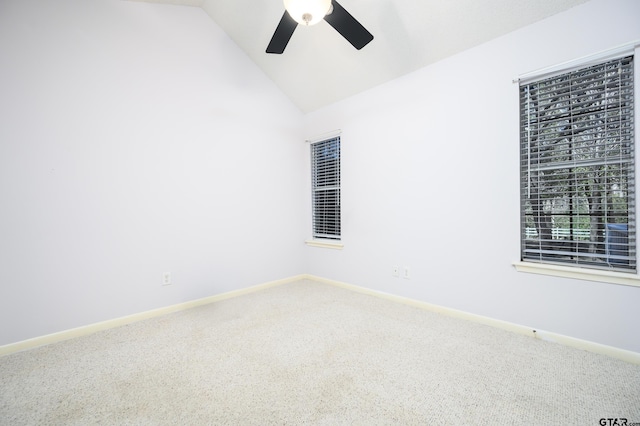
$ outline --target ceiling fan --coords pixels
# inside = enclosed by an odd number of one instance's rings
[[[285,11],[277,27],[267,48],[265,53],[282,54],[298,24],[308,26],[316,24],[323,19],[329,24],[358,50],[362,49],[366,45],[373,39],[373,35],[367,30],[347,11],[336,0],[284,0]]]

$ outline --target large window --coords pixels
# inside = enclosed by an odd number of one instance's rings
[[[312,207],[313,239],[341,240],[340,191],[340,136],[311,144],[312,195]]]
[[[627,56],[539,80],[520,83],[521,251],[521,261],[546,263],[629,272],[636,272],[635,171],[634,132],[634,93],[633,56]]]

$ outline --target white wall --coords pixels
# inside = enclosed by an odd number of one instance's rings
[[[301,114],[211,20],[202,9],[110,0],[3,0],[0,9],[0,345],[303,273],[301,246],[305,236],[301,200],[306,194],[301,177],[305,155],[301,129]],[[161,273],[171,271],[174,285],[161,287]]]
[[[511,264],[519,258],[518,86],[511,81],[518,75],[640,39],[640,2],[633,0],[593,0],[588,3],[306,116],[305,130],[308,137],[338,128],[342,129],[342,195],[344,250],[340,251],[308,247],[304,250],[309,273],[427,302],[624,349],[640,352],[640,333],[638,326],[640,288],[518,273]],[[391,277],[392,265],[411,266],[411,280]]]

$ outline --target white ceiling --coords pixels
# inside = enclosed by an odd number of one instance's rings
[[[356,50],[325,21],[311,27],[298,26],[283,55],[266,54],[265,50],[284,11],[283,0],[132,0],[201,7],[229,36],[279,87],[304,112],[310,112],[512,31],[570,8],[589,0],[339,0],[340,4],[374,35],[374,40],[360,51]]]

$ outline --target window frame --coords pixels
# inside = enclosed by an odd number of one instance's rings
[[[306,241],[307,246],[338,249],[343,249],[342,236],[341,191],[341,134],[337,132],[314,140],[309,141],[311,181],[310,189],[311,201],[311,239]],[[330,155],[337,155],[337,159],[331,159]]]
[[[520,99],[520,89],[523,84],[541,80],[551,77],[569,73],[593,65],[606,63],[610,60],[630,56],[634,56],[633,72],[634,76],[633,103],[634,111],[632,117],[634,127],[632,139],[633,146],[637,147],[637,133],[636,124],[639,120],[640,87],[637,83],[640,73],[640,44],[637,40],[608,50],[574,60],[521,75],[513,81],[517,87],[518,99]],[[608,283],[640,287],[640,263],[636,264],[636,270],[621,271],[608,269],[593,269],[573,264],[559,264],[527,261],[522,259],[523,219],[522,212],[519,212],[520,217],[518,221],[519,237],[519,260],[512,263],[517,271],[522,272]],[[633,177],[638,182],[638,156],[637,149],[635,149],[633,159],[635,170]],[[636,188],[634,205],[637,215],[639,202],[638,191]],[[522,207],[523,197],[519,189],[519,203]],[[522,176],[523,169],[520,164],[518,176]],[[521,152],[518,148],[518,161],[521,161]],[[520,189],[522,186],[521,177],[518,182]],[[640,260],[640,256],[636,255],[636,262]],[[518,109],[521,114],[520,102]],[[521,142],[518,135],[519,147]],[[640,247],[636,244],[636,251]],[[636,220],[635,226],[639,225]],[[517,130],[520,132],[520,125]]]

